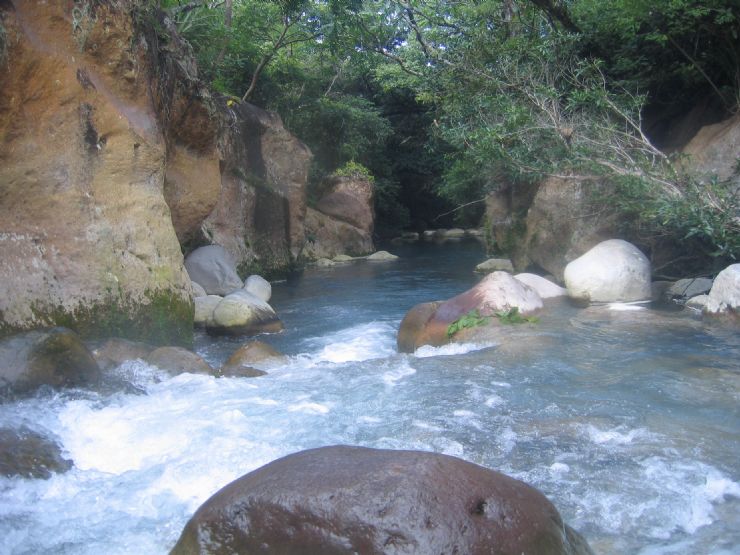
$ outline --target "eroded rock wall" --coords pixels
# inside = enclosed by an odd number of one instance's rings
[[[167,144],[151,92],[150,47],[134,28],[130,14],[107,3],[76,4],[60,0],[43,2],[17,0],[0,6],[8,56],[0,68],[0,255],[0,326],[6,331],[63,323],[89,335],[117,334],[188,343],[192,327],[192,307],[189,282],[182,264],[182,255],[163,193]]]

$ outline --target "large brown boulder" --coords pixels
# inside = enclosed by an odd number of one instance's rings
[[[401,323],[397,339],[398,349],[402,352],[411,352],[423,345],[439,346],[448,343],[451,339],[448,333],[449,326],[462,317],[474,311],[481,317],[491,317],[497,312],[507,312],[515,308],[521,316],[533,315],[543,308],[542,300],[535,290],[514,278],[506,272],[496,271],[486,276],[475,286],[462,294],[440,303],[424,303],[411,309]]]
[[[509,555],[583,555],[591,553],[586,541],[563,522],[555,507],[540,492],[524,483],[483,467],[448,456],[426,452],[379,450],[358,447],[336,446],[303,451],[275,461],[229,484],[202,505],[188,523],[171,553],[175,555],[243,553],[317,554],[332,555],[360,553],[364,555],[414,553],[424,554]]]
[[[138,359],[144,359],[155,349],[150,345],[145,343],[132,341],[120,338],[111,338],[95,349],[92,354],[100,367],[105,370],[116,367],[126,361]]]
[[[736,115],[730,118],[715,124],[702,127],[699,131],[683,149],[683,153],[688,155],[687,166],[691,171],[706,180],[710,175],[716,175],[720,181],[731,181],[740,187],[740,169],[737,162],[740,149],[740,115]]]
[[[59,327],[46,330],[36,330],[14,335],[0,341],[0,392],[23,393],[32,391],[41,386],[64,387],[89,386],[98,384],[101,378],[100,369],[92,354],[76,334],[68,329]]]
[[[0,276],[0,332],[63,324],[89,336],[124,335],[159,342],[189,343],[192,337],[192,306],[189,283],[163,191],[167,145],[163,123],[150,91],[161,88],[151,85],[154,50],[141,40],[130,13],[116,2],[71,2],[56,0],[45,2],[0,2],[7,54],[0,66],[0,202]],[[180,102],[169,102],[169,110],[176,116]],[[78,26],[72,26],[72,9],[77,11]]]

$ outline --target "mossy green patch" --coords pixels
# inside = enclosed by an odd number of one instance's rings
[[[49,326],[62,326],[72,329],[85,339],[97,339],[111,337],[121,337],[156,345],[178,345],[192,348],[194,306],[190,300],[170,291],[146,291],[140,301],[135,301],[130,298],[111,296],[107,300],[83,301],[71,309],[60,306],[48,306],[37,303],[30,306],[34,317],[34,325],[22,326],[13,326],[3,321],[0,325],[0,335],[5,335],[34,327]]]

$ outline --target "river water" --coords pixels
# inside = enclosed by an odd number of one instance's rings
[[[174,544],[187,519],[204,500],[226,483],[276,458],[303,449],[332,444],[427,450],[457,456],[504,472],[536,486],[554,502],[567,522],[584,534],[598,554],[735,554],[740,552],[740,342],[737,332],[674,313],[657,313],[620,305],[583,310],[563,304],[551,308],[519,338],[501,345],[465,345],[421,349],[412,356],[395,352],[395,333],[405,312],[416,303],[452,297],[476,282],[472,267],[485,257],[475,242],[395,248],[401,260],[381,263],[358,262],[334,268],[307,270],[300,278],[274,285],[272,303],[287,327],[284,333],[262,338],[290,357],[267,368],[269,375],[251,379],[218,379],[190,373],[171,378],[139,361],[124,364],[115,372],[140,391],[47,393],[22,401],[0,405],[0,425],[27,426],[57,438],[75,467],[48,480],[0,479],[0,554],[165,554]],[[196,349],[214,365],[220,364],[241,342],[231,339],[213,340],[200,334]]]

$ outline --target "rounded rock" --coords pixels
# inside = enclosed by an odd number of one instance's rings
[[[168,346],[158,348],[148,355],[146,359],[147,362],[167,372],[172,375],[177,375],[182,373],[211,374],[215,373],[212,367],[200,356],[186,349],[179,347]]]
[[[611,239],[598,244],[583,255],[567,265],[564,272],[564,279],[568,293],[571,297],[591,302],[626,302],[650,300],[652,296],[650,263],[646,256],[636,247],[626,241],[618,239]]]
[[[708,296],[707,302],[705,308],[706,313],[715,315],[724,314],[736,314],[740,313],[740,262],[729,266],[720,272],[715,279]]]
[[[269,302],[272,292],[271,283],[258,275],[251,275],[246,279],[243,289],[247,292],[264,301]]]
[[[195,311],[194,312],[194,325],[199,326],[207,326],[208,324],[213,322],[213,314],[216,308],[224,298],[217,295],[208,295],[204,297],[196,297],[194,300]]]
[[[206,325],[207,332],[215,334],[238,335],[281,331],[283,327],[275,312],[269,304],[244,290],[240,290],[224,297],[222,301],[217,305],[213,313],[213,320]]]
[[[382,450],[359,447],[333,446],[300,452],[275,461],[240,478],[223,488],[203,504],[187,524],[171,554],[175,555],[216,553],[351,554],[377,555],[395,553],[443,554],[556,555],[586,555],[592,553],[584,539],[563,522],[555,507],[542,493],[524,483],[494,471],[454,457],[427,452]]]
[[[236,271],[236,265],[231,255],[221,245],[209,245],[196,249],[188,255],[185,261],[185,267],[191,280],[200,284],[208,294],[225,295],[242,288],[243,284]]]

